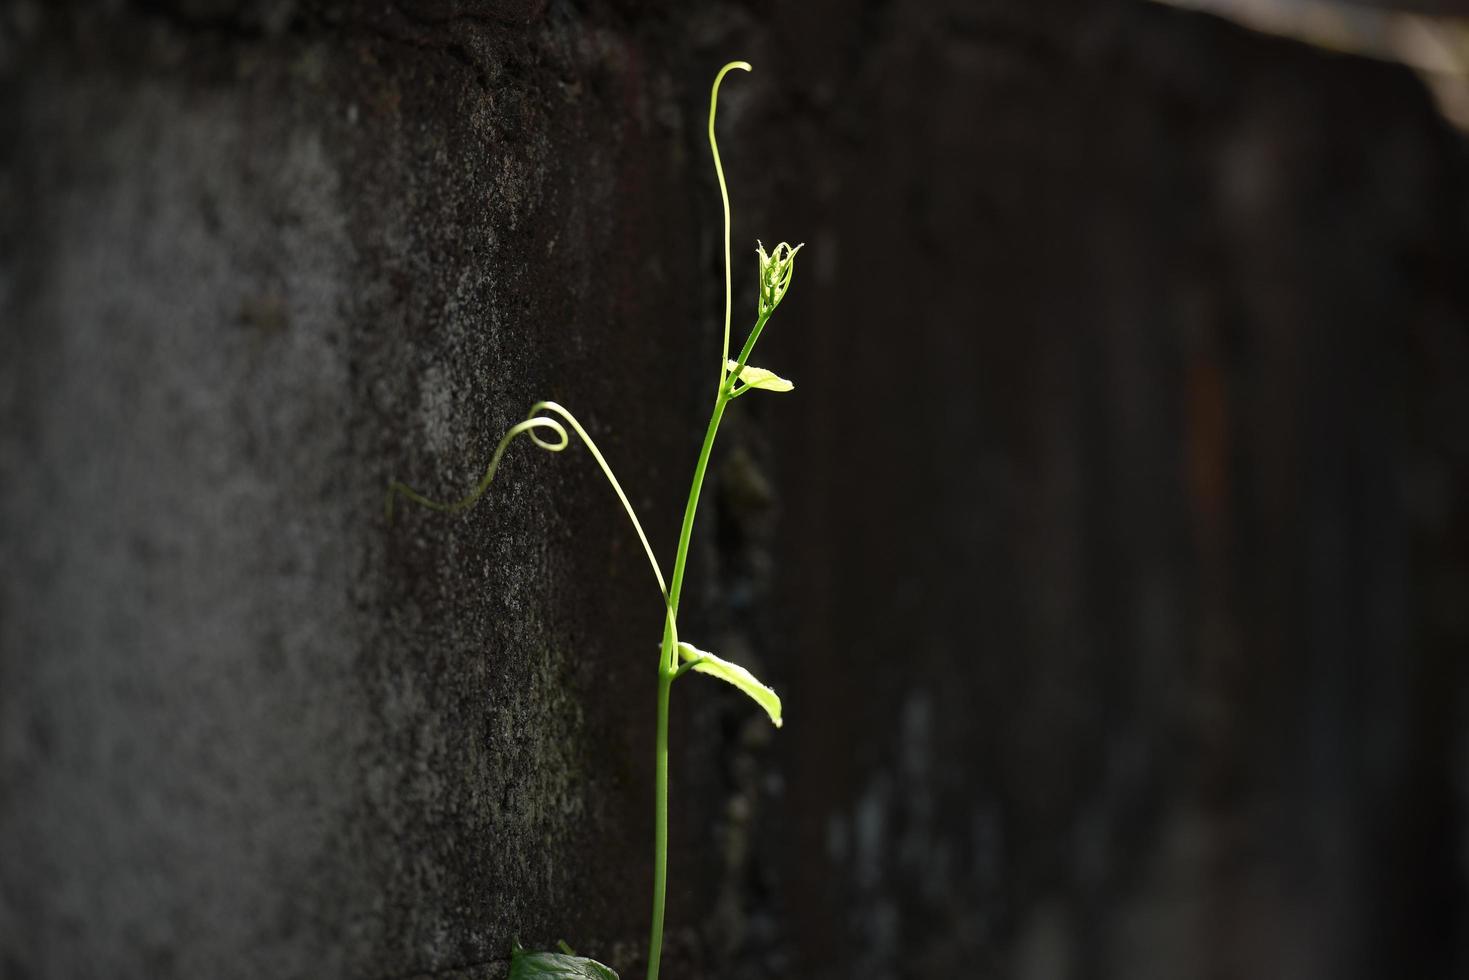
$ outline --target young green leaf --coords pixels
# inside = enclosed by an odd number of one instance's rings
[[[747,364],[740,372],[738,379],[748,388],[757,388],[777,392],[788,392],[794,389],[794,384],[789,380],[782,378],[770,371]],[[729,370],[733,371],[738,367],[738,363],[731,359],[728,363]]]
[[[561,953],[527,951],[517,945],[512,951],[511,965],[508,980],[619,980],[618,975],[610,968],[592,959]]]
[[[691,669],[723,680],[739,689],[764,709],[776,727],[783,726],[781,699],[772,689],[762,684],[745,668],[725,660],[705,651],[700,650],[685,642],[678,642],[680,658],[692,665]]]
[[[797,245],[794,249],[782,241],[768,256],[757,239],[757,252],[759,260],[759,317],[768,318],[779,304],[788,290],[793,275],[794,257],[804,245]]]

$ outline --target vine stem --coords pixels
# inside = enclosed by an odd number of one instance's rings
[[[667,585],[649,541],[628,498],[593,439],[569,411],[552,401],[536,402],[525,419],[510,428],[501,439],[481,480],[465,497],[449,502],[434,501],[395,479],[389,484],[384,516],[391,522],[398,497],[433,510],[455,514],[474,505],[490,487],[508,445],[524,433],[539,447],[550,452],[562,452],[570,443],[569,427],[581,439],[601,469],[633,525],[665,601],[665,622],[659,657],[655,760],[654,879],[647,979],[658,980],[667,903],[669,767],[669,724],[672,684],[679,677],[677,617],[695,518],[713,447],[727,404],[751,385],[735,390],[741,374],[779,296],[765,304],[767,287],[762,279],[762,299],[757,320],[733,367],[728,357],[732,298],[730,242],[731,206],[714,129],[720,83],[731,69],[752,70],[747,62],[729,62],[719,71],[711,88],[708,135],[723,207],[724,317],[720,372],[715,403],[695,467],[683,517],[671,579]],[[781,292],[789,278],[790,251],[786,257]],[[762,248],[760,252],[763,273],[767,259]]]
[[[695,517],[712,450],[725,409],[731,399],[735,376],[729,375],[722,382],[694,471],[681,529],[668,598],[669,613],[660,650],[655,761],[655,824],[653,901],[647,979],[658,980],[665,920],[668,846],[668,736],[672,684],[678,675],[675,626]]]
[[[665,914],[668,847],[668,724],[672,677],[663,669],[660,662],[657,709],[657,733],[655,759],[655,832],[653,902],[648,967],[648,980],[658,980]]]
[[[748,62],[738,61],[723,65],[711,87],[708,121],[708,136],[723,207],[723,249],[725,289],[720,377],[714,406],[693,475],[682,523],[667,601],[664,633],[660,650],[655,758],[655,825],[653,902],[647,980],[658,980],[662,949],[666,904],[668,842],[668,736],[672,682],[677,678],[677,616],[697,507],[713,446],[726,407],[731,399],[738,374],[729,374],[728,361],[732,295],[730,243],[731,212],[728,191],[715,133],[715,122],[719,89],[726,74],[735,69],[752,71]],[[740,360],[742,366],[752,344],[747,343]]]

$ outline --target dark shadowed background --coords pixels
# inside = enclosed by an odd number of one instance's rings
[[[10,0],[0,14],[0,978],[503,978],[511,942],[571,945],[640,977],[649,897],[654,679],[661,608],[635,539],[584,451],[549,456],[517,443],[486,501],[463,517],[380,511],[390,478],[448,497],[471,486],[503,431],[541,397],[575,410],[616,466],[660,553],[669,556],[719,364],[720,209],[702,132],[709,80],[732,57],[756,66],[727,80],[719,125],[734,202],[736,332],[754,308],[753,239],[804,241],[793,286],[755,360],[796,381],[794,395],[740,399],[722,433],[697,532],[681,633],[752,668],[784,695],[788,722],[778,733],[736,692],[689,680],[676,700],[668,978],[1342,979],[1463,977],[1469,966],[1469,161],[1436,79],[1391,60],[1392,44],[1325,48],[1319,21],[1285,39],[1201,13],[1130,0],[826,0],[688,3],[653,0]],[[1444,2],[1377,5],[1466,14]],[[1446,51],[1466,35],[1443,20]]]

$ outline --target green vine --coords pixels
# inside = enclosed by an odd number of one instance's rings
[[[751,390],[788,392],[794,384],[747,362],[767,323],[789,289],[799,246],[777,245],[769,254],[757,241],[758,293],[755,322],[737,358],[729,358],[732,293],[730,246],[731,206],[714,128],[719,90],[726,75],[734,69],[750,71],[752,66],[742,61],[723,65],[711,86],[708,120],[708,137],[722,202],[725,291],[723,340],[716,399],[694,470],[683,517],[671,578],[667,580],[631,503],[601,451],[570,411],[553,401],[536,402],[525,418],[504,433],[479,483],[466,496],[451,502],[436,502],[398,481],[390,482],[385,508],[390,521],[398,498],[442,513],[460,513],[479,501],[493,481],[507,448],[519,435],[527,435],[536,446],[553,453],[568,449],[573,432],[591,453],[623,507],[641,543],[663,599],[665,615],[658,665],[656,746],[655,750],[654,873],[647,979],[658,980],[666,914],[668,838],[668,739],[671,693],[674,682],[691,671],[718,678],[736,687],[757,703],[778,728],[782,723],[781,699],[744,668],[679,640],[677,620],[695,517],[713,447],[727,405]],[[512,952],[511,980],[607,980],[617,975],[606,966],[563,949],[561,953],[525,951],[517,944]]]

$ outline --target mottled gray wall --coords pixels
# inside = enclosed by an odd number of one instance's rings
[[[643,926],[653,663],[660,602],[614,504],[580,453],[554,459],[517,445],[491,502],[459,521],[410,512],[390,528],[381,517],[384,488],[394,476],[452,495],[473,481],[502,431],[541,396],[569,403],[623,468],[660,544],[669,544],[692,430],[681,419],[705,404],[690,367],[713,349],[696,256],[709,227],[687,219],[699,187],[679,136],[684,105],[666,66],[645,66],[644,42],[571,15],[440,21],[434,11],[302,20],[264,33],[195,5],[155,11],[31,5],[13,13],[4,96],[5,159],[3,531],[0,975],[22,976],[397,976],[502,960],[512,936],[547,944],[560,937],[624,958]]]
[[[753,666],[786,696],[789,723],[777,734],[733,694],[690,682],[676,703],[670,977],[1446,977],[1466,968],[1465,661],[1469,640],[1469,242],[1464,150],[1405,71],[1257,37],[1205,18],[1135,3],[860,3],[83,2],[20,0],[0,18],[0,918],[0,977],[499,977],[510,941],[570,943],[637,975],[646,938],[656,593],[615,503],[583,452],[554,457],[517,444],[489,498],[466,517],[380,513],[391,477],[449,496],[473,482],[502,431],[542,396],[576,410],[619,469],[659,551],[669,553],[718,358],[718,208],[701,133],[708,77],[728,57],[749,57],[757,73],[731,78],[722,121],[736,207],[737,323],[749,306],[751,239],[806,241],[795,284],[758,358],[798,382],[792,397],[740,400],[722,437],[697,539],[684,634]]]

